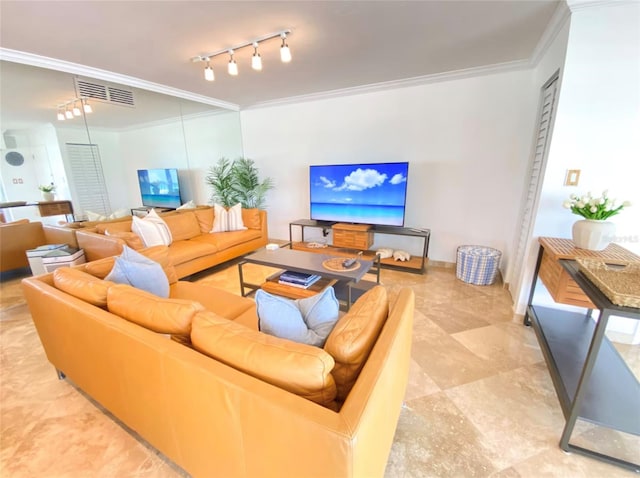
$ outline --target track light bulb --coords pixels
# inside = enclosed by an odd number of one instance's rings
[[[290,62],[292,58],[290,50],[287,43],[286,42],[286,33],[282,33],[281,36],[282,40],[282,44],[280,50],[281,61],[285,63],[286,63]]]
[[[57,118],[59,121],[63,121],[67,118],[65,118],[65,114],[60,110],[58,110],[57,114]]]
[[[228,73],[233,76],[237,76],[238,74],[238,67],[236,62],[233,56],[233,50],[229,50],[230,58],[230,60],[228,64]]]
[[[64,113],[66,118],[69,119],[73,119],[74,116],[72,111],[68,109],[65,109],[65,113]]]
[[[91,105],[88,103],[86,99],[84,99],[82,100],[83,104],[83,109],[85,113],[92,113],[93,111]]]
[[[207,60],[207,65],[204,71],[204,75],[206,80],[209,81],[214,81],[215,77],[213,69],[210,65],[209,60]]]
[[[254,51],[251,64],[253,69],[257,71],[261,71],[262,69],[262,62],[261,57],[257,50],[258,46],[258,42],[254,42],[256,43],[253,43]]]
[[[74,102],[72,111],[73,115],[77,117],[82,115],[80,108],[78,107],[76,102]]]

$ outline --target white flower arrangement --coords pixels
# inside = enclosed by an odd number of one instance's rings
[[[571,194],[569,200],[563,202],[563,208],[571,209],[572,213],[582,216],[586,219],[595,220],[605,220],[621,212],[623,208],[632,206],[629,201],[625,201],[618,205],[616,203],[616,199],[612,199],[608,197],[608,190],[604,190],[601,197],[592,197],[590,192],[585,193],[587,195],[579,196],[575,194]]]

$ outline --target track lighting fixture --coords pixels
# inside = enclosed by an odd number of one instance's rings
[[[77,97],[58,105],[57,106],[57,120],[62,121],[76,117],[82,116],[82,110],[86,113],[92,113],[92,108],[85,97]]]
[[[266,35],[248,42],[204,55],[196,56],[190,59],[193,62],[206,62],[206,66],[204,69],[204,76],[207,81],[214,81],[215,77],[210,61],[217,56],[225,54],[229,54],[230,58],[227,66],[229,75],[238,76],[238,65],[234,57],[237,50],[247,47],[253,47],[254,51],[251,60],[251,66],[253,70],[262,71],[262,59],[258,49],[260,43],[275,38],[280,38],[282,42],[280,49],[281,62],[288,63],[292,59],[290,50],[286,40],[287,36],[291,34],[291,30],[287,29],[282,31]]]
[[[253,43],[254,53],[252,57],[252,69],[258,71],[262,70],[262,62],[260,54],[258,52],[258,44],[259,43],[255,42]]]
[[[77,100],[73,102],[73,107],[72,112],[74,116],[81,116],[82,113],[80,109],[77,104]]]
[[[213,69],[210,65],[209,59],[207,59],[207,65],[205,68],[204,74],[205,80],[210,81],[214,81],[215,77]]]
[[[286,42],[286,34],[284,31],[281,35],[282,40],[282,44],[280,50],[281,61],[285,63],[286,63],[290,62],[292,58],[290,50],[287,43]]]
[[[228,73],[233,76],[237,76],[238,74],[238,66],[234,58],[234,54],[233,50],[229,50],[230,59],[228,65]]]

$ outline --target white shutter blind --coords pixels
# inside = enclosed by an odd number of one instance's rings
[[[533,146],[532,157],[527,188],[520,217],[520,228],[516,243],[515,265],[513,269],[512,277],[517,279],[519,290],[523,280],[522,273],[527,250],[527,246],[531,238],[533,222],[533,213],[540,193],[541,177],[546,162],[557,91],[558,77],[556,76],[543,87],[541,94],[536,138]]]
[[[110,213],[110,206],[101,163],[98,145],[92,144],[88,144],[66,143],[67,153],[71,170],[73,185],[76,193],[74,202],[79,215],[84,215],[86,211],[90,211],[105,215]]]

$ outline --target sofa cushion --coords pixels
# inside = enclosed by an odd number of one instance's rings
[[[201,234],[199,222],[193,211],[185,211],[182,213],[162,217],[170,230],[173,241],[188,240]]]
[[[200,304],[194,301],[169,298],[163,299],[142,290],[126,285],[121,284],[110,287],[107,296],[107,306],[109,311],[121,317],[158,333],[189,336],[191,332],[192,319],[197,312],[205,310]]]
[[[260,210],[256,208],[251,208],[249,209],[242,209],[242,219],[244,226],[250,229],[254,229],[261,230]]]
[[[64,267],[55,269],[53,273],[54,284],[56,288],[93,305],[100,307],[107,307],[107,293],[109,288],[114,285],[114,282],[103,280],[92,275],[75,268]]]
[[[119,232],[131,232],[131,227],[132,223],[131,218],[125,220],[121,220],[108,221],[94,225],[96,232],[102,234],[106,234],[107,229],[110,233]],[[82,223],[85,228],[89,227],[89,223]]]
[[[198,237],[194,239],[174,242],[169,249],[169,256],[173,264],[182,264],[195,259],[199,259],[216,253],[218,249],[215,245],[204,242],[198,241]]]
[[[268,334],[306,344],[322,347],[337,321],[339,316],[339,303],[335,296],[333,287],[327,287],[321,292],[307,298],[292,300],[270,294],[260,289],[256,293],[255,298],[260,331]]]
[[[211,285],[194,282],[181,281],[177,281],[170,286],[170,297],[173,298],[198,301],[205,309],[230,320],[234,320],[245,313],[250,312],[255,316],[255,302],[251,299],[236,295]],[[257,330],[257,326],[253,328]]]
[[[192,321],[191,340],[194,348],[215,359],[252,376],[325,406],[335,409],[336,386],[330,370],[334,367],[334,359],[322,349],[267,335],[223,318],[211,312],[199,312]]]
[[[214,215],[214,211],[212,207],[200,207],[200,206],[193,211],[193,212],[197,218],[200,228],[201,233],[209,233],[213,227]]]
[[[118,231],[112,232],[108,227],[104,233],[107,236],[118,238],[124,240],[127,245],[131,248],[135,250],[139,250],[144,248],[145,246],[140,237],[136,233],[129,231]]]
[[[156,246],[138,251],[141,254],[157,262],[161,265],[169,283],[172,284],[178,280],[177,275],[169,256],[169,248],[166,246]],[[113,256],[84,264],[79,267],[88,273],[97,277],[103,279],[108,275],[113,268],[115,260]]]
[[[367,359],[388,316],[389,306],[386,289],[381,286],[376,286],[361,296],[344,316],[339,319],[327,340],[324,348],[335,360],[336,364],[332,373],[335,379],[337,388],[337,399],[340,403],[345,400]]]
[[[172,242],[172,235],[165,221],[152,209],[143,219],[136,216],[133,217],[131,226],[131,230],[140,236],[146,247],[150,247],[158,245],[170,245]]]
[[[125,245],[121,255],[116,257],[113,268],[105,279],[121,284],[127,284],[154,294],[160,297],[168,297],[169,293],[169,283],[167,277],[159,263],[152,260],[137,252]]]
[[[253,229],[246,229],[241,231],[222,232],[216,233],[203,234],[190,240],[189,242],[193,242],[195,241],[205,243],[215,247],[218,252],[246,242],[261,238],[261,232]]]

